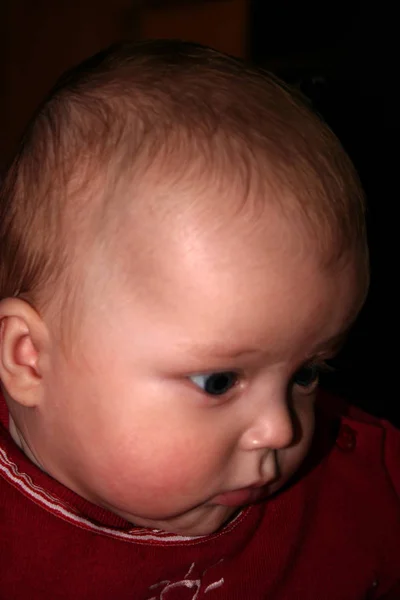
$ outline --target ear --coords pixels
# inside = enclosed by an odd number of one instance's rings
[[[8,298],[0,301],[0,379],[10,397],[16,402],[27,407],[34,407],[39,404],[42,392],[42,377],[41,366],[44,362],[40,360],[48,347],[48,333],[47,328],[40,316],[27,302],[16,298]]]

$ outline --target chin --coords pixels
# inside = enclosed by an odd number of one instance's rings
[[[160,529],[178,535],[188,537],[198,537],[210,535],[216,532],[228,522],[240,509],[236,508],[230,508],[217,505],[206,506],[201,509],[193,511],[187,514],[169,519],[157,521],[152,521],[136,519],[134,524],[154,529]]]

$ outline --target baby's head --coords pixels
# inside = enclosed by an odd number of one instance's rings
[[[3,185],[0,209],[0,376],[10,412],[10,433],[27,455],[45,471],[82,496],[140,526],[160,528],[189,536],[210,533],[219,528],[240,507],[277,491],[297,469],[308,451],[313,431],[313,410],[319,366],[337,350],[363,302],[368,281],[363,200],[355,170],[335,137],[298,97],[271,77],[209,49],[177,42],[123,44],[95,57],[63,78],[35,117]]]

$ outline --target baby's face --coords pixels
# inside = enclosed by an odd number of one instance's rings
[[[354,316],[357,293],[353,264],[337,270],[323,270],[308,247],[272,209],[255,223],[237,216],[223,222],[206,213],[151,225],[152,239],[142,259],[147,262],[138,279],[127,261],[112,270],[102,260],[95,264],[84,289],[84,314],[72,361],[67,360],[55,344],[46,385],[46,401],[42,408],[42,433],[30,441],[32,449],[44,469],[80,495],[124,517],[136,525],[162,529],[186,535],[204,535],[215,531],[242,506],[251,503],[278,490],[297,469],[307,453],[313,432],[318,363],[332,355],[336,338],[345,332]],[[129,257],[129,235],[122,254]]]

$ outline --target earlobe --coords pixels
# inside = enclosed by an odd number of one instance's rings
[[[42,378],[40,366],[40,354],[45,351],[46,341],[46,327],[37,312],[27,303],[21,299],[10,298],[0,301],[0,379],[10,397],[19,404],[29,407],[37,406],[40,401]]]

